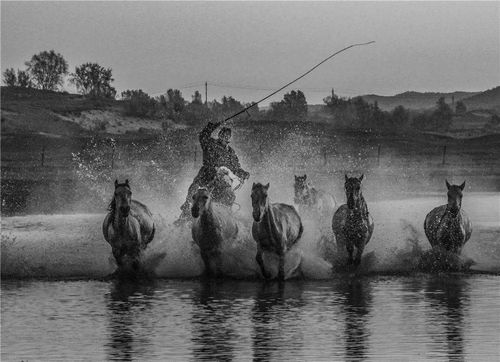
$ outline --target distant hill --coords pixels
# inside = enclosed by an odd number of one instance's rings
[[[373,103],[377,101],[380,108],[383,110],[389,111],[400,105],[408,109],[419,110],[429,109],[435,107],[437,100],[441,97],[445,98],[446,103],[451,104],[454,102],[480,94],[482,92],[463,92],[459,91],[450,93],[426,92],[423,93],[419,92],[410,91],[392,96],[381,96],[372,94],[368,95],[361,95],[362,98],[369,103]]]
[[[500,113],[500,86],[492,89],[481,92],[469,92],[459,91],[447,93],[431,92],[418,92],[410,91],[392,96],[383,96],[372,94],[360,96],[367,102],[371,104],[376,101],[382,110],[389,111],[400,105],[412,110],[425,110],[434,108],[438,99],[444,96],[446,103],[451,104],[459,100],[463,101],[469,111],[478,110],[491,110]],[[309,113],[318,113],[322,111],[323,104],[308,105]]]
[[[483,110],[494,110],[500,114],[500,86],[488,90],[462,99],[468,110],[482,109]]]

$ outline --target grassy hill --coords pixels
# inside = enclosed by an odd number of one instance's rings
[[[156,120],[125,116],[125,109],[123,101],[111,99],[91,99],[75,94],[64,93],[17,87],[1,87],[1,129],[3,135],[22,134],[45,134],[51,136],[87,137],[96,132],[142,138],[149,133],[161,133],[162,123]]]
[[[500,86],[488,90],[462,99],[469,110],[494,110],[498,114],[500,114]]]
[[[401,105],[408,109],[417,110],[423,110],[435,107],[437,100],[441,97],[445,98],[446,103],[451,104],[454,102],[468,98],[472,96],[480,94],[480,92],[455,92],[449,93],[427,92],[422,93],[418,92],[409,91],[392,96],[381,96],[372,94],[360,96],[369,103],[373,103],[377,100],[379,107],[383,110],[389,111],[400,105]]]
[[[102,99],[96,100],[89,99],[80,95],[48,91],[43,91],[29,88],[11,87],[1,87],[1,127],[3,135],[13,133],[43,133],[68,136],[76,136],[85,135],[88,130],[76,123],[64,118],[69,115],[79,115],[83,112],[93,110],[112,110],[116,111],[120,109],[120,105],[119,101]]]

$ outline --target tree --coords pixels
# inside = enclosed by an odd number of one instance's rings
[[[192,97],[192,102],[190,103],[195,104],[201,105],[203,104],[202,97],[201,93],[197,90],[196,90]]]
[[[77,67],[75,67],[75,73],[71,73],[71,81],[83,95],[88,95],[94,97],[101,97],[114,98],[116,94],[116,89],[109,84],[114,81],[111,68],[105,68],[96,63],[92,63],[88,62]]]
[[[392,110],[391,117],[392,125],[396,128],[400,128],[404,127],[408,124],[409,120],[409,111],[406,109],[401,105],[399,105]]]
[[[467,109],[465,103],[461,100],[460,100],[456,102],[455,113],[458,114],[462,114],[466,113]]]
[[[303,119],[307,114],[307,102],[305,96],[303,92],[299,90],[298,91],[292,90],[291,92],[285,94],[283,100],[279,102],[275,102],[271,103],[271,113],[273,117],[280,118],[288,118]]]
[[[57,90],[58,86],[63,85],[63,76],[68,73],[68,64],[62,55],[53,50],[49,51],[44,51],[32,56],[31,60],[26,62],[27,69],[35,86],[40,89],[45,90]]]
[[[341,98],[335,94],[333,88],[331,96],[328,96],[323,99],[323,101],[328,109],[333,112],[337,110],[344,110],[351,104],[351,100],[349,99]]]
[[[183,110],[185,106],[185,101],[180,90],[176,89],[168,89],[167,94],[167,106],[169,110],[174,112],[175,113],[181,113]]]
[[[6,85],[9,86],[13,87],[14,86],[28,88],[32,86],[31,80],[27,71],[17,70],[17,77],[13,68],[9,68],[4,71],[3,76],[3,80]]]
[[[18,68],[17,75],[17,86],[27,88],[31,88],[32,86],[32,81],[31,81],[29,73],[27,71],[19,70]]]
[[[354,105],[357,122],[362,128],[366,128],[370,126],[370,122],[372,114],[372,110],[369,104],[361,97],[356,97],[353,101],[353,105]]]
[[[16,74],[13,68],[9,68],[5,70],[3,74],[3,80],[6,86],[12,87],[17,85],[17,79]]]
[[[433,117],[436,123],[436,127],[441,129],[448,130],[452,122],[452,118],[453,114],[451,107],[446,103],[444,97],[440,97],[437,102],[437,109],[433,112]]]
[[[155,113],[155,100],[151,98],[148,94],[139,89],[140,90],[127,90],[121,93],[122,98],[125,102],[126,106],[126,114],[132,116],[136,116],[140,117],[151,116]]]

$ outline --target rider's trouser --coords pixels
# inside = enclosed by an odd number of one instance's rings
[[[193,183],[189,186],[188,191],[185,202],[181,205],[180,209],[182,210],[181,217],[190,216],[190,211],[192,203],[192,198],[193,196],[199,188],[200,187],[204,186],[204,183],[202,182],[203,178],[198,175],[197,175],[193,181]]]

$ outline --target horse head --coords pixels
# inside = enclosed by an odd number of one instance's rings
[[[347,200],[347,204],[348,208],[352,210],[361,208],[360,207],[362,195],[361,190],[361,183],[364,177],[364,175],[358,178],[354,177],[349,177],[345,174],[345,188]]]
[[[194,218],[198,218],[203,211],[207,209],[211,201],[211,195],[210,191],[206,188],[201,186],[193,196],[193,203],[191,209],[191,213]]]
[[[307,180],[307,176],[305,173],[304,176],[295,176],[294,174],[295,180],[294,186],[295,196],[295,201],[296,203],[300,203],[304,201],[306,199],[308,186],[306,180]]]
[[[453,215],[457,215],[461,208],[464,186],[465,188],[465,181],[460,185],[450,185],[446,179],[446,185],[448,190],[447,195],[448,199],[447,208]]]
[[[260,222],[264,214],[264,211],[267,205],[268,201],[268,196],[269,182],[267,185],[263,185],[260,183],[256,183],[258,184],[253,183],[252,187],[251,194],[253,213],[252,212],[253,217],[256,222]]]
[[[216,174],[214,178],[207,186],[207,188],[210,192],[213,201],[219,203],[230,206],[234,203],[236,196],[232,186],[234,181],[237,177],[226,167],[223,166],[218,168]]]
[[[115,182],[115,187],[114,196],[112,202],[112,207],[119,212],[120,216],[128,217],[130,210],[132,192],[131,191],[128,179],[125,182],[120,184],[117,179]]]

